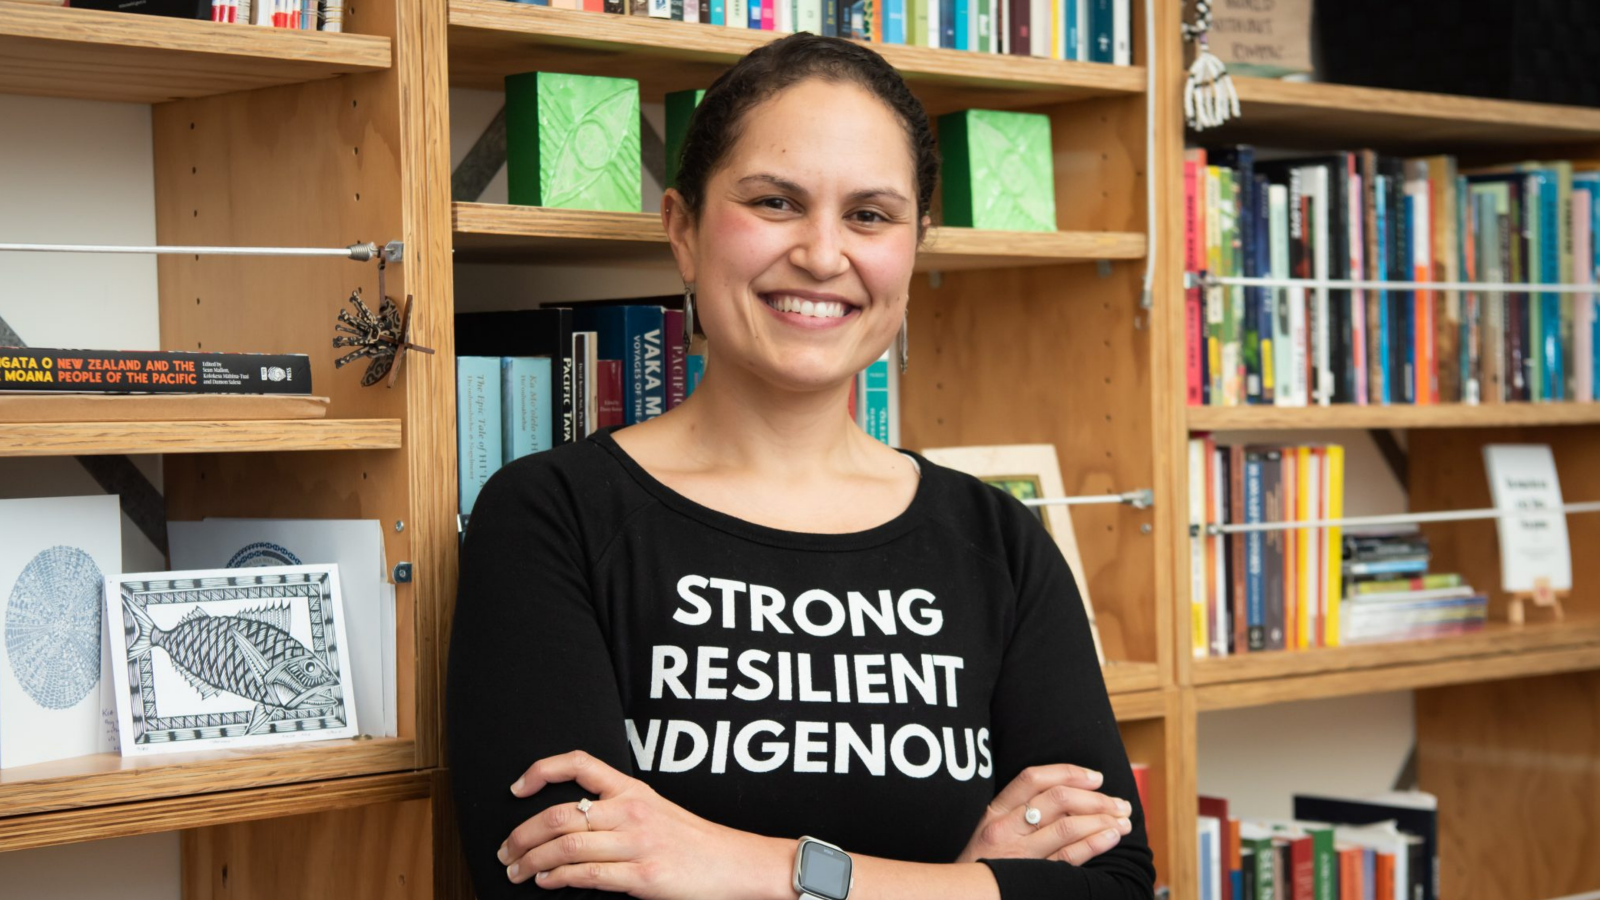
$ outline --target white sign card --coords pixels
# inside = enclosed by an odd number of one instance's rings
[[[395,587],[388,579],[381,522],[376,520],[272,519],[209,518],[199,522],[168,522],[171,565],[176,569],[240,568],[273,565],[337,564],[348,636],[357,717],[366,732],[375,736],[394,736],[398,732],[395,678]]]
[[[116,750],[116,734],[106,729],[104,713],[112,701],[102,609],[105,577],[119,574],[121,562],[121,513],[116,495],[0,500],[0,767],[8,768]]]
[[[1565,513],[1542,513],[1538,510],[1559,509],[1563,504],[1553,453],[1548,445],[1485,445],[1484,457],[1494,505],[1497,510],[1518,509],[1520,514],[1497,518],[1503,587],[1507,592],[1532,592],[1537,578],[1546,578],[1552,591],[1571,590],[1571,557]]]
[[[358,733],[336,566],[320,565],[126,574],[107,581],[107,601],[122,755],[129,756],[203,749],[236,748],[352,737]]]

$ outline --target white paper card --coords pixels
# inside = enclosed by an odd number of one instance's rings
[[[127,574],[108,580],[107,602],[122,754],[128,756],[218,748],[236,748],[352,737],[358,734],[336,566],[316,565]]]
[[[388,582],[381,524],[376,520],[307,520],[210,518],[200,522],[168,522],[171,565],[178,569],[232,568],[267,565],[337,564],[349,644],[357,718],[370,735],[395,736],[397,729],[394,677],[394,587]]]
[[[119,574],[121,561],[121,515],[116,495],[0,500],[0,767],[14,767],[98,753],[107,749],[102,717],[103,687],[106,680],[102,594],[105,577]]]
[[[1545,577],[1553,590],[1571,590],[1571,557],[1565,513],[1537,513],[1542,509],[1559,509],[1563,503],[1553,454],[1549,445],[1485,445],[1484,456],[1495,509],[1524,509],[1527,513],[1497,518],[1503,587],[1508,593],[1533,591],[1536,578]]]

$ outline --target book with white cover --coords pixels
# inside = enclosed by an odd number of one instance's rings
[[[310,520],[210,518],[200,522],[168,522],[171,564],[178,569],[214,569],[330,563],[338,565],[358,721],[373,736],[394,736],[397,732],[395,653],[394,585],[388,580],[381,523],[376,520]]]
[[[1502,585],[1507,592],[1528,592],[1534,590],[1536,579],[1545,578],[1554,591],[1570,590],[1572,586],[1571,555],[1565,514],[1537,512],[1562,507],[1562,497],[1554,458],[1550,445],[1486,445],[1483,450],[1494,508],[1523,510],[1522,514],[1496,519],[1501,553]]]
[[[103,608],[104,578],[118,575],[121,567],[121,512],[116,495],[0,500],[0,767],[10,768],[116,750],[114,721],[109,728],[105,712],[113,702]]]

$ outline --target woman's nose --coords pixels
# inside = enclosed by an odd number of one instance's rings
[[[806,271],[819,282],[831,280],[847,271],[851,265],[848,253],[848,237],[842,224],[835,222],[820,222],[814,221],[801,231],[796,242],[789,255],[792,264]]]

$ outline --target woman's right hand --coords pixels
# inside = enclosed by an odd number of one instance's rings
[[[1131,805],[1126,801],[1096,792],[1103,780],[1100,773],[1077,766],[1061,764],[1026,768],[990,802],[971,839],[956,862],[973,862],[986,858],[1020,858],[1061,860],[1078,866],[1113,848],[1130,829]],[[1038,824],[1029,824],[1025,817],[1028,807],[1040,812]]]

